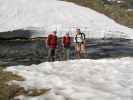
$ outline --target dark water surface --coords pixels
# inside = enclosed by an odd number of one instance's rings
[[[48,61],[47,59],[48,49],[47,49],[45,44],[44,39],[38,39],[34,40],[0,40],[0,65],[10,66],[11,65],[23,65],[38,64],[42,62]],[[87,39],[86,45],[87,53],[87,58],[92,59],[110,58],[127,57],[132,57],[133,55],[133,40],[121,39]],[[62,60],[63,51],[61,45],[59,45],[57,50],[56,57],[58,61]],[[75,59],[75,55],[74,44],[73,42],[71,49],[71,59]],[[60,41],[59,42],[60,44]]]

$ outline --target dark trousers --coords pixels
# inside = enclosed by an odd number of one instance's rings
[[[70,58],[70,46],[64,46],[64,60],[69,60]]]
[[[48,61],[55,61],[55,54],[56,48],[49,48],[48,53]]]

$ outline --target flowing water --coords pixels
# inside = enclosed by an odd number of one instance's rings
[[[48,61],[47,57],[48,55],[48,50],[45,44],[44,39],[29,40],[23,39],[25,40],[0,40],[0,65],[19,65],[24,64],[22,65],[38,64],[42,62]],[[93,59],[110,58],[114,57],[115,58],[122,57],[133,56],[133,40],[121,39],[87,39],[86,45],[86,49],[87,53],[86,52],[87,57],[85,58]],[[56,60],[63,60],[63,51],[61,45],[59,43],[58,48],[56,51]],[[75,55],[74,42],[71,47],[71,59],[76,59]],[[60,41],[58,42],[60,43]]]

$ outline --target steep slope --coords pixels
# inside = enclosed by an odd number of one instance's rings
[[[108,16],[113,19],[119,23],[123,25],[125,25],[129,27],[133,28],[133,0],[64,0],[66,1],[73,2],[80,5],[94,9],[97,11],[102,13]]]
[[[97,12],[91,9],[79,6],[72,3],[64,2],[65,1],[49,0],[4,0],[0,0],[0,10],[1,14],[0,19],[0,31],[9,31],[17,29],[29,29],[36,30],[40,32],[41,30],[41,33],[37,33],[33,34],[33,37],[44,36],[44,31],[48,32],[54,29],[58,30],[58,35],[61,36],[64,32],[68,31],[72,32],[75,27],[78,27],[82,29],[82,31],[86,31],[88,37],[95,37],[100,38],[106,36],[110,36],[109,34],[111,34],[111,36],[120,37],[121,36],[125,38],[133,38],[132,33],[133,33],[133,29],[128,28],[124,26],[118,24],[114,21],[104,15]]]

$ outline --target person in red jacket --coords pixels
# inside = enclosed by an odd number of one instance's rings
[[[66,60],[70,59],[70,52],[71,40],[71,36],[70,38],[69,33],[66,33],[63,37],[63,41],[62,42],[64,49],[64,59]]]
[[[52,32],[52,33],[48,35],[47,43],[48,49],[49,47],[48,54],[48,60],[51,61],[55,61],[55,55],[57,44],[57,40],[56,31]]]

